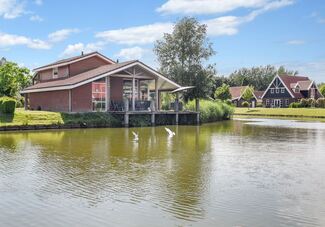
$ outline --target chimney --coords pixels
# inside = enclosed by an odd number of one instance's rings
[[[83,50],[82,52],[81,50],[81,56],[85,55],[84,54]]]
[[[117,58],[116,63],[119,63],[119,59],[118,60]]]

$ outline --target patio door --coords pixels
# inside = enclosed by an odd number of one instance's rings
[[[274,107],[278,108],[281,107],[281,103],[280,99],[275,99],[274,102]]]

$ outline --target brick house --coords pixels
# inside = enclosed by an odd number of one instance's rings
[[[277,75],[272,81],[262,96],[263,104],[266,107],[276,108],[287,107],[294,102],[298,102],[303,98],[307,99],[311,98],[316,99],[323,97],[320,92],[315,82],[311,80],[307,77],[295,76],[291,76],[285,75],[281,76]]]
[[[33,110],[42,110],[66,112],[114,111],[122,111],[126,108],[134,111],[138,110],[159,109],[160,92],[162,92],[187,89],[177,84],[143,63],[137,60],[118,63],[97,52],[94,52],[62,60],[34,69],[33,85],[21,91],[25,98],[25,108]],[[125,106],[126,100],[128,104]]]

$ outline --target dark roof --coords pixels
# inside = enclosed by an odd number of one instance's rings
[[[68,63],[76,60],[79,60],[80,58],[80,60],[91,55],[97,54],[103,57],[104,58],[108,59],[109,61],[114,62],[114,61],[109,58],[108,58],[105,56],[96,51],[94,52],[93,52],[85,54],[72,57],[64,59],[59,60],[49,64],[39,67],[34,69],[34,71],[36,70],[40,70],[40,69],[49,67],[54,66],[60,64],[70,64]]]
[[[254,91],[254,94],[257,99],[262,99],[262,97],[264,93],[264,91]]]
[[[230,87],[229,90],[232,97],[232,101],[234,99],[236,99],[240,98],[242,91],[243,91],[249,86],[238,86],[236,87]]]
[[[127,61],[127,62],[105,65],[99,67],[79,74],[72,77],[69,77],[65,79],[58,80],[40,83],[38,83],[29,87],[28,87],[23,91],[27,91],[37,89],[50,88],[54,87],[67,86],[74,85],[93,78],[112,71],[123,67],[138,61]]]

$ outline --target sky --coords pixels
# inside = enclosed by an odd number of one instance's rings
[[[89,1],[83,0],[0,0],[0,56],[32,69],[45,64],[64,58],[77,55],[83,52],[98,51],[114,60],[123,61],[133,59],[138,59],[157,69],[158,64],[152,50],[155,40],[161,39],[164,33],[171,33],[174,23],[184,16],[192,16],[202,23],[206,24],[208,37],[217,54],[210,59],[208,63],[215,63],[219,75],[228,75],[235,70],[244,67],[261,66],[270,64],[277,66],[283,65],[292,70],[298,70],[301,75],[305,75],[319,82],[325,81],[325,0],[139,0],[135,1],[129,0],[93,0]]]

